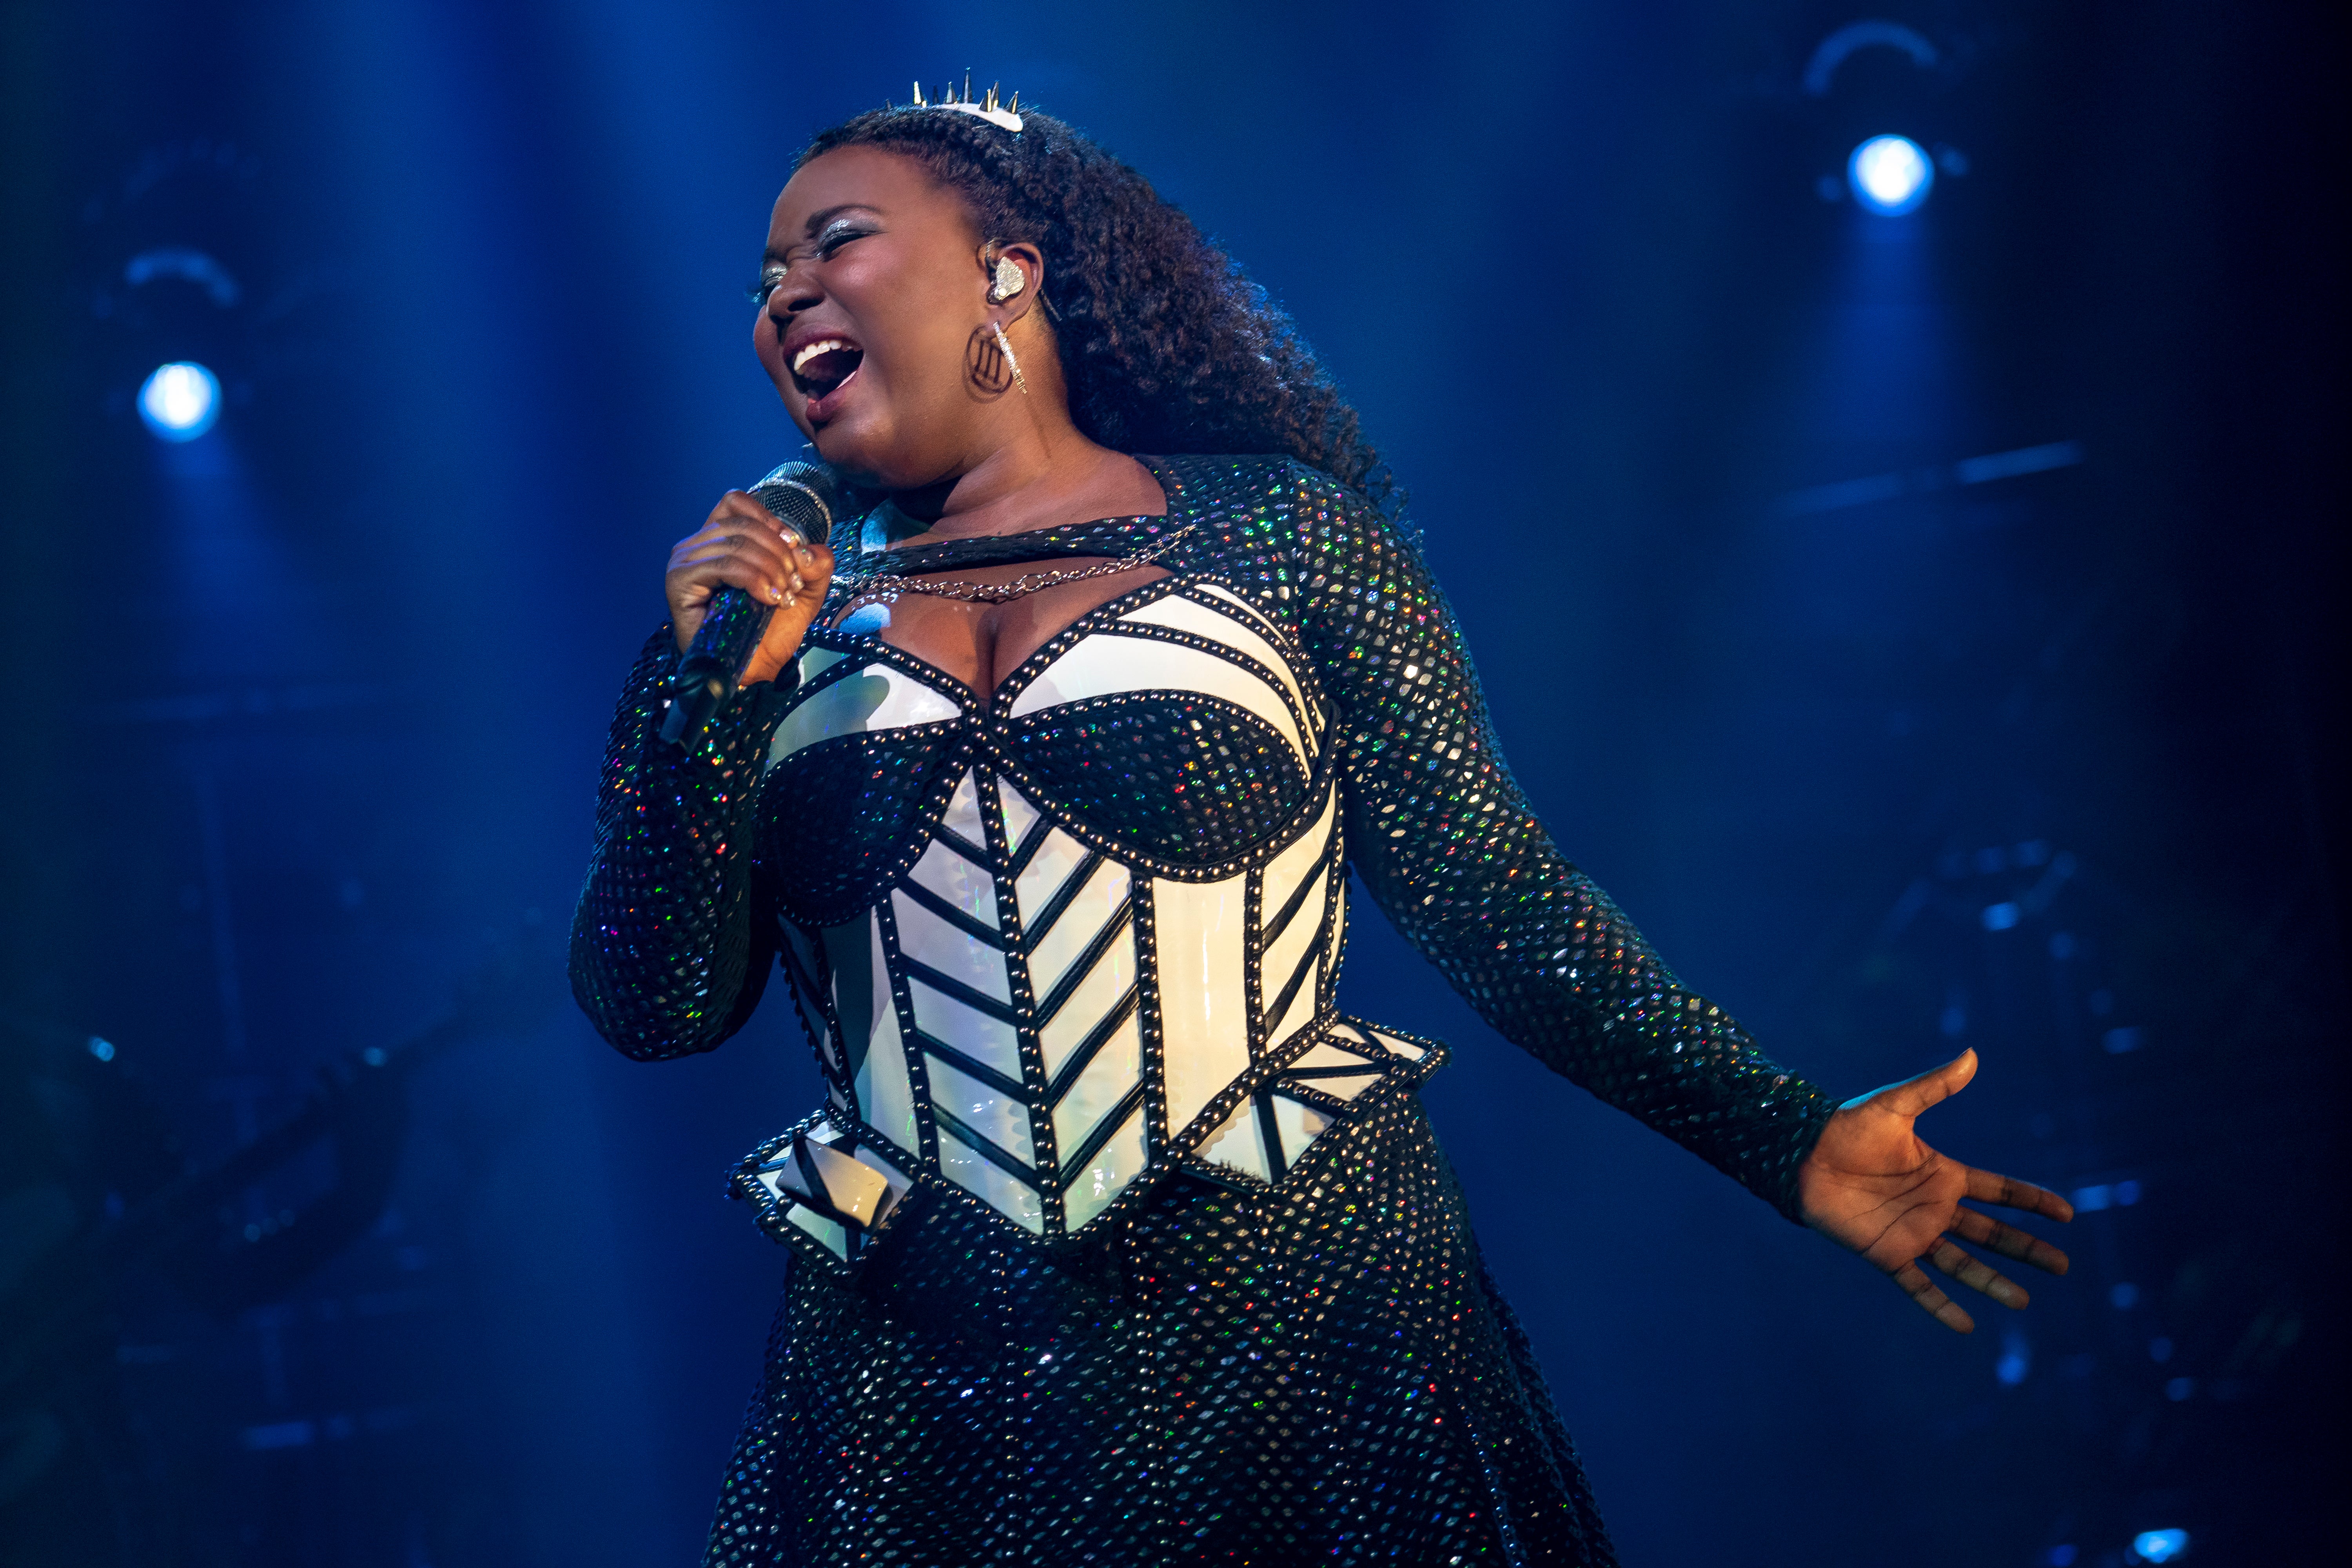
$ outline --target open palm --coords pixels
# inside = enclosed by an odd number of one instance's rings
[[[2027,1305],[2028,1292],[1957,1245],[1954,1237],[2056,1275],[2067,1271],[2067,1255],[2045,1242],[1960,1204],[1962,1197],[2069,1221],[2074,1208],[2056,1193],[1959,1163],[1920,1141],[1913,1128],[1917,1116],[1968,1084],[1978,1064],[1972,1050],[1937,1068],[1846,1102],[1833,1115],[1798,1173],[1800,1209],[1806,1224],[1870,1260],[1937,1319],[1958,1332],[1973,1331],[1973,1319],[1920,1268],[1923,1258],[1941,1273],[2012,1309]]]

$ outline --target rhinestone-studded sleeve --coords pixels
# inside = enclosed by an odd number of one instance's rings
[[[761,764],[787,693],[772,682],[747,687],[721,711],[702,742],[689,752],[667,744],[656,732],[676,644],[667,625],[648,641],[630,673],[613,721],[600,785],[593,859],[571,931],[570,974],[575,998],[601,1034],[626,1056],[652,1059],[711,1049],[739,1028],[759,1001],[772,958],[766,921],[754,920],[750,833]]]
[[[1612,901],[1556,848],[1504,762],[1456,623],[1416,547],[1369,508],[1320,475],[1301,473],[1295,513],[1305,599],[1301,628],[1337,709],[1351,863],[1390,920],[1498,1031],[1595,1095],[1664,1131],[1796,1219],[1795,1172],[1834,1106],[1818,1089],[1767,1058],[1732,1018],[1676,979]]]

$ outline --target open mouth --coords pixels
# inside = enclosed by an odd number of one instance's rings
[[[862,363],[864,351],[844,338],[824,338],[803,345],[793,353],[789,369],[799,390],[813,401],[827,397],[854,377]]]

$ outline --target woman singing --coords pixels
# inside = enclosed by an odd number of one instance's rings
[[[744,1161],[735,1184],[793,1258],[762,1382],[725,1479],[709,1564],[1609,1563],[1613,1553],[1525,1338],[1491,1284],[1416,1092],[1444,1047],[1336,1010],[1349,875],[1495,1027],[1562,1074],[1680,1142],[1796,1220],[1861,1253],[1951,1328],[1971,1326],[1922,1263],[2013,1307],[2026,1295],[1954,1241],[2060,1272],[2064,1256],[1958,1200],[2070,1217],[2057,1195],[1946,1160],[1914,1135],[1914,1118],[1969,1079],[1972,1056],[1841,1107],[1761,1054],[1730,1017],[1683,984],[1533,817],[1497,747],[1464,643],[1351,411],[1284,316],[1141,177],[1066,125],[989,97],[868,112],[815,138],[775,205],[756,295],[754,349],[824,463],[877,499],[807,544],[737,491],[669,559],[669,618],[637,659],[614,724],[572,961],[579,1000],[612,1044],[640,1059],[712,1049],[744,1023],[780,965],[829,1086],[826,1104]],[[777,607],[740,692],[683,749],[658,735],[670,670],[722,585]]]

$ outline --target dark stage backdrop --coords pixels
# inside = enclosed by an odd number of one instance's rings
[[[26,1115],[152,1114],[170,1124],[66,1175],[8,1165],[0,1289],[35,1280],[51,1187],[89,1206],[290,1114],[322,1067],[423,1028],[488,952],[510,1026],[425,1062],[385,1212],[299,1282],[208,1310],[184,1261],[121,1271],[61,1384],[0,1410],[0,1483],[27,1564],[640,1565],[691,1562],[783,1268],[720,1187],[726,1163],[814,1102],[804,1046],[774,1008],[716,1057],[646,1068],[605,1050],[562,997],[558,963],[612,691],[659,608],[667,543],[798,445],[748,350],[748,283],[772,195],[810,130],[968,68],[1091,131],[1192,212],[1298,318],[1381,440],[1471,637],[1508,753],[1550,827],[1690,978],[1832,1092],[1853,1095],[1976,1046],[1982,1075],[1923,1130],[1962,1157],[2076,1194],[2074,1275],[1957,1339],[1883,1281],[1497,1039],[1362,905],[1345,994],[1358,1011],[1455,1045],[1427,1098],[1630,1563],[2117,1564],[2138,1531],[2179,1528],[2211,1563],[2308,1562],[2327,1538],[2346,1331],[2335,1301],[2344,984],[2335,888],[2342,422],[2341,59],[2315,6],[1898,0],[1877,11],[1760,0],[1605,5],[904,5],[7,2],[3,5],[6,767],[0,770],[0,1000]],[[1924,208],[1880,219],[1844,195],[1845,153],[1874,132],[1911,134],[1940,161]],[[354,1177],[328,1148],[200,1215],[231,1253]],[[218,427],[181,447],[152,438],[134,408],[147,370],[189,357],[221,375]],[[1864,16],[1891,30],[1824,70],[1823,40]],[[73,1519],[80,1547],[31,1546],[42,1510]]]

